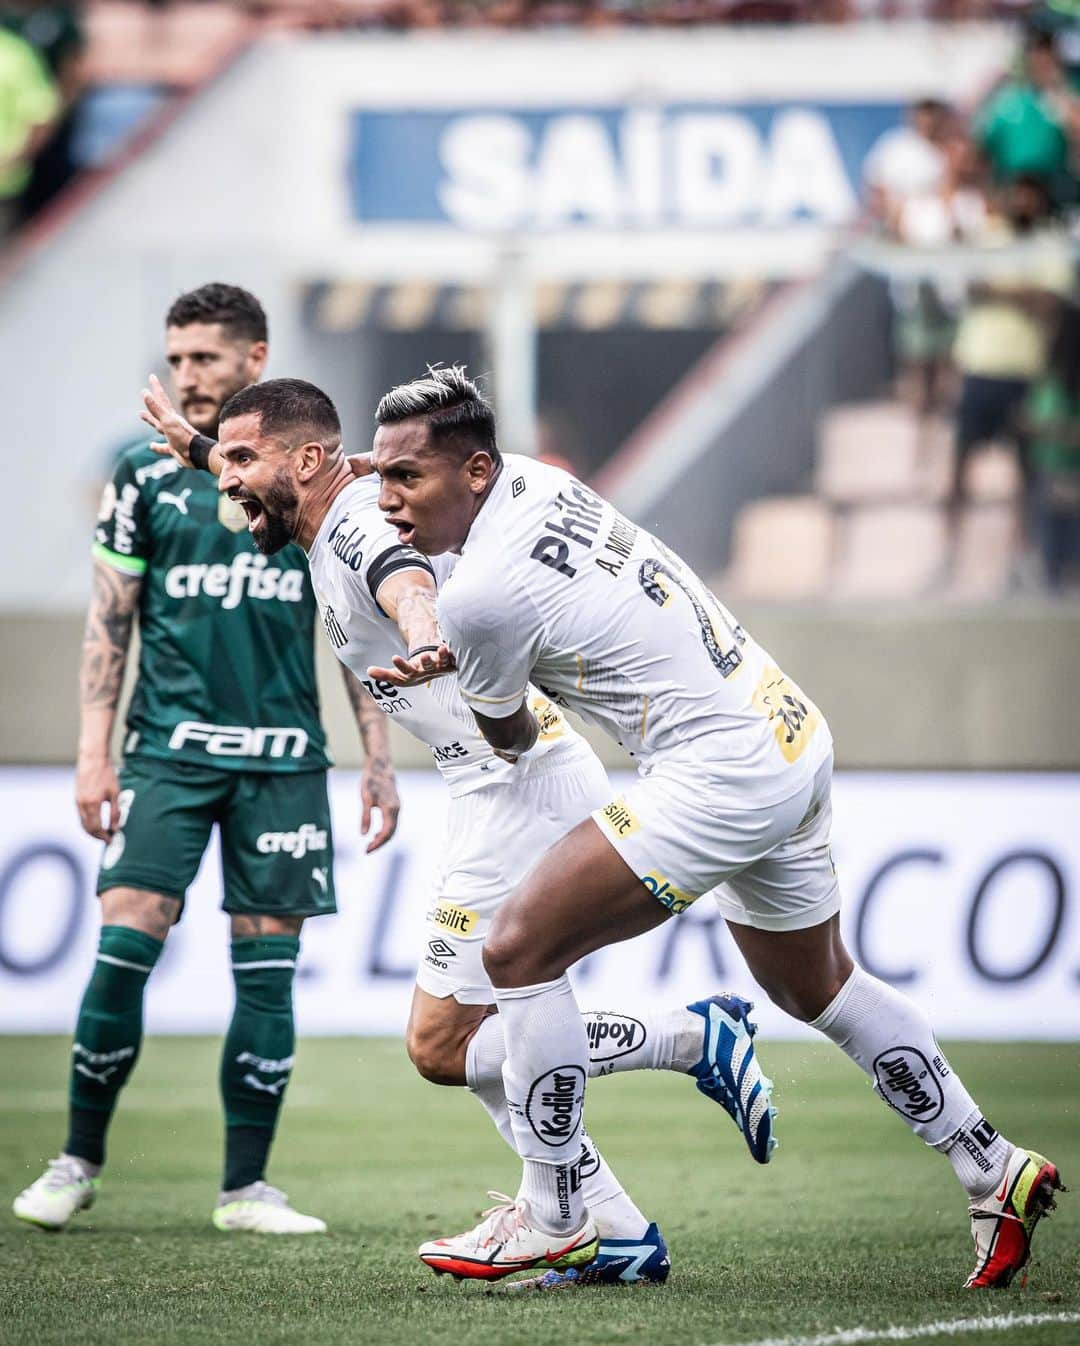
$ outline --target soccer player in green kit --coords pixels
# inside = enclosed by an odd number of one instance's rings
[[[265,1178],[267,1159],[294,1056],[292,985],[304,919],[335,910],[325,734],[320,721],[313,648],[316,607],[303,552],[292,545],[270,560],[253,550],[242,509],[218,494],[216,479],[157,456],[144,441],[122,454],[103,496],[93,551],[94,577],[81,663],[81,720],[75,798],[85,831],[106,842],[97,886],[103,907],[98,957],[79,1012],[71,1061],[69,1131],[60,1156],[13,1203],[18,1218],[55,1230],[96,1199],[109,1121],[140,1050],[144,986],[181,911],[215,823],[220,826],[224,900],[231,924],[231,961],[237,999],[222,1054],[220,1082],[226,1122],[224,1178],[212,1221],[220,1230],[299,1234],[324,1231],[323,1221],[297,1212]],[[233,393],[259,379],[267,356],[267,320],[256,298],[235,286],[211,284],[179,297],[166,317],[166,352],[176,395],[186,417],[201,433],[216,434],[219,410]],[[367,755],[361,790],[365,833],[377,808],[380,823],[369,852],[392,836],[399,810],[384,715],[348,671],[345,680]],[[109,748],[135,614],[141,637],[139,673],[128,715],[119,777]]]

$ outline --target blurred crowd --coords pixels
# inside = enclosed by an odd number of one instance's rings
[[[82,89],[81,61],[85,39],[79,5],[47,3],[43,0],[0,0],[0,239],[50,201],[75,172],[71,153],[77,105]]]
[[[1080,317],[1074,243],[1071,238],[1080,208],[1080,69],[1069,64],[1061,39],[1050,27],[1036,25],[1027,29],[1013,70],[968,118],[936,99],[921,100],[911,110],[907,124],[881,139],[865,168],[869,211],[883,234],[937,258],[923,278],[894,281],[895,343],[904,397],[927,419],[944,412],[953,418],[954,446],[950,504],[955,512],[965,503],[972,454],[988,446],[1007,447],[1019,467],[1024,527],[1050,588],[1059,589],[1080,566]],[[967,244],[969,266],[955,273],[941,259],[948,244]],[[976,274],[970,275],[971,258],[978,258]]]
[[[425,28],[453,26],[539,27],[586,25],[594,27],[629,26],[675,26],[712,23],[831,23],[873,19],[924,19],[948,21],[1014,17],[1044,7],[1029,0],[243,0],[247,10],[313,26]],[[1059,0],[1063,10],[1068,11],[1071,0]]]

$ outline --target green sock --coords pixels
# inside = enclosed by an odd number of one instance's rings
[[[75,1031],[70,1082],[69,1134],[63,1150],[96,1165],[104,1164],[106,1132],[120,1092],[135,1065],[142,1038],[143,1001],[144,987],[164,945],[144,932],[120,926],[102,926],[94,970],[82,1000]]]
[[[232,940],[232,968],[236,991],[234,1012],[225,1041],[221,1065],[220,1083],[226,1123],[225,1166],[222,1190],[232,1191],[262,1179],[294,1057],[295,1035],[292,998],[292,985],[301,941],[296,936],[262,936]]]

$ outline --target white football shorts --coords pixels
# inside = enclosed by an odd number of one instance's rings
[[[655,897],[675,915],[687,909],[702,894],[711,891],[725,920],[773,931],[804,929],[824,922],[840,909],[840,892],[830,849],[832,756],[830,752],[810,781],[786,800],[764,807],[737,810],[726,804],[710,807],[709,777],[690,761],[665,760],[592,816],[607,839]]]
[[[462,1004],[493,1004],[494,995],[482,962],[482,946],[495,912],[546,851],[612,796],[605,770],[594,753],[583,744],[567,750],[556,750],[530,764],[520,779],[503,780],[450,801],[441,865],[436,877],[417,977],[419,988],[438,998],[453,996]]]

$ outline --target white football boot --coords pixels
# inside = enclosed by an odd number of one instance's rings
[[[438,1274],[450,1273],[457,1279],[497,1280],[512,1273],[538,1267],[546,1269],[588,1265],[597,1256],[599,1241],[596,1223],[588,1214],[580,1230],[568,1235],[552,1235],[533,1228],[528,1203],[521,1199],[515,1200],[497,1191],[489,1191],[488,1196],[498,1204],[486,1211],[480,1225],[459,1235],[427,1242],[418,1249],[419,1258]]]
[[[289,1205],[286,1194],[261,1179],[243,1188],[221,1193],[212,1215],[212,1222],[217,1229],[224,1232],[248,1232],[266,1234],[309,1234],[326,1232],[327,1226],[321,1219],[298,1212]]]
[[[100,1186],[100,1181],[78,1157],[62,1154],[58,1158],[50,1160],[46,1172],[16,1197],[13,1203],[13,1212],[19,1219],[49,1231],[61,1231],[76,1212],[92,1207]]]

